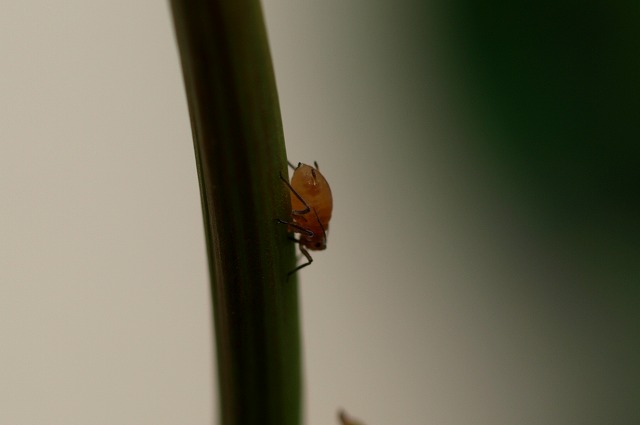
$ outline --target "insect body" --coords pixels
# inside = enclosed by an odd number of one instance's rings
[[[298,243],[302,254],[307,258],[308,262],[295,268],[289,275],[310,264],[313,260],[307,250],[326,250],[328,225],[331,218],[333,203],[331,190],[326,180],[319,170],[316,162],[314,167],[300,163],[296,167],[290,166],[295,169],[290,183],[280,176],[290,189],[292,209],[291,216],[292,222],[277,221],[289,225],[289,232],[299,233],[299,238],[293,240]]]

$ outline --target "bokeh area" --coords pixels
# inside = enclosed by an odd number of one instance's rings
[[[635,2],[487,2],[362,1],[292,2],[265,0],[263,4],[277,79],[289,160],[318,164],[332,187],[335,207],[327,247],[300,276],[304,348],[306,424],[334,425],[339,407],[368,424],[465,425],[640,424],[640,10]],[[211,424],[217,417],[206,256],[189,120],[168,4],[149,1],[69,2],[54,5],[37,0],[6,5],[0,15],[0,195],[0,424],[34,425],[47,424]]]

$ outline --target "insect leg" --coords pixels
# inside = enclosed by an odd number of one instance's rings
[[[285,183],[293,194],[302,202],[305,207],[305,209],[301,210],[292,210],[292,213],[298,215],[302,215],[306,214],[310,212],[310,208],[306,202],[297,192],[290,184],[287,179],[285,179],[281,174],[280,176],[281,180]]]
[[[317,161],[314,161],[314,165],[317,170],[319,171],[319,167]]]
[[[287,279],[293,274],[300,270],[301,269],[309,265],[313,262],[313,259],[307,250],[303,245],[299,245],[299,248],[302,254],[306,257],[307,261],[307,263],[302,264],[298,266],[294,269],[289,272],[287,276]],[[295,241],[298,242],[300,241]]]
[[[295,167],[292,163],[287,160],[289,167],[291,167],[294,171],[298,168],[297,167]],[[300,166],[300,163],[298,163],[298,167]]]
[[[304,234],[309,237],[313,237],[314,233],[310,230],[303,227],[295,223],[277,219],[274,220],[280,224],[285,224],[290,226],[296,229],[299,233]]]

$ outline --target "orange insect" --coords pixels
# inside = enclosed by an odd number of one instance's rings
[[[291,200],[292,208],[291,217],[292,221],[288,222],[281,220],[276,221],[289,226],[289,231],[300,235],[298,239],[293,238],[294,242],[298,243],[300,251],[306,257],[307,262],[297,267],[288,274],[289,276],[302,268],[311,264],[313,260],[308,250],[316,251],[326,249],[328,225],[332,214],[333,203],[331,190],[326,180],[319,170],[318,164],[314,162],[315,167],[300,163],[295,167],[289,162],[289,166],[294,169],[290,184],[284,177],[280,176],[291,192]]]

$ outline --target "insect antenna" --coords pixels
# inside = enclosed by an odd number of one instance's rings
[[[322,223],[319,219],[319,217],[316,210],[314,208],[313,211],[316,217],[318,223],[322,230],[325,241],[327,239],[327,235],[324,227]]]
[[[310,208],[306,202],[297,192],[285,178],[280,174],[280,176],[281,180],[285,183],[293,194],[302,202],[305,207],[305,209],[301,210],[292,210],[292,213],[298,215],[303,215],[309,212]]]
[[[287,160],[287,162],[290,168],[291,167],[294,171],[298,168],[294,166],[291,162]],[[300,164],[299,162],[298,167]]]

